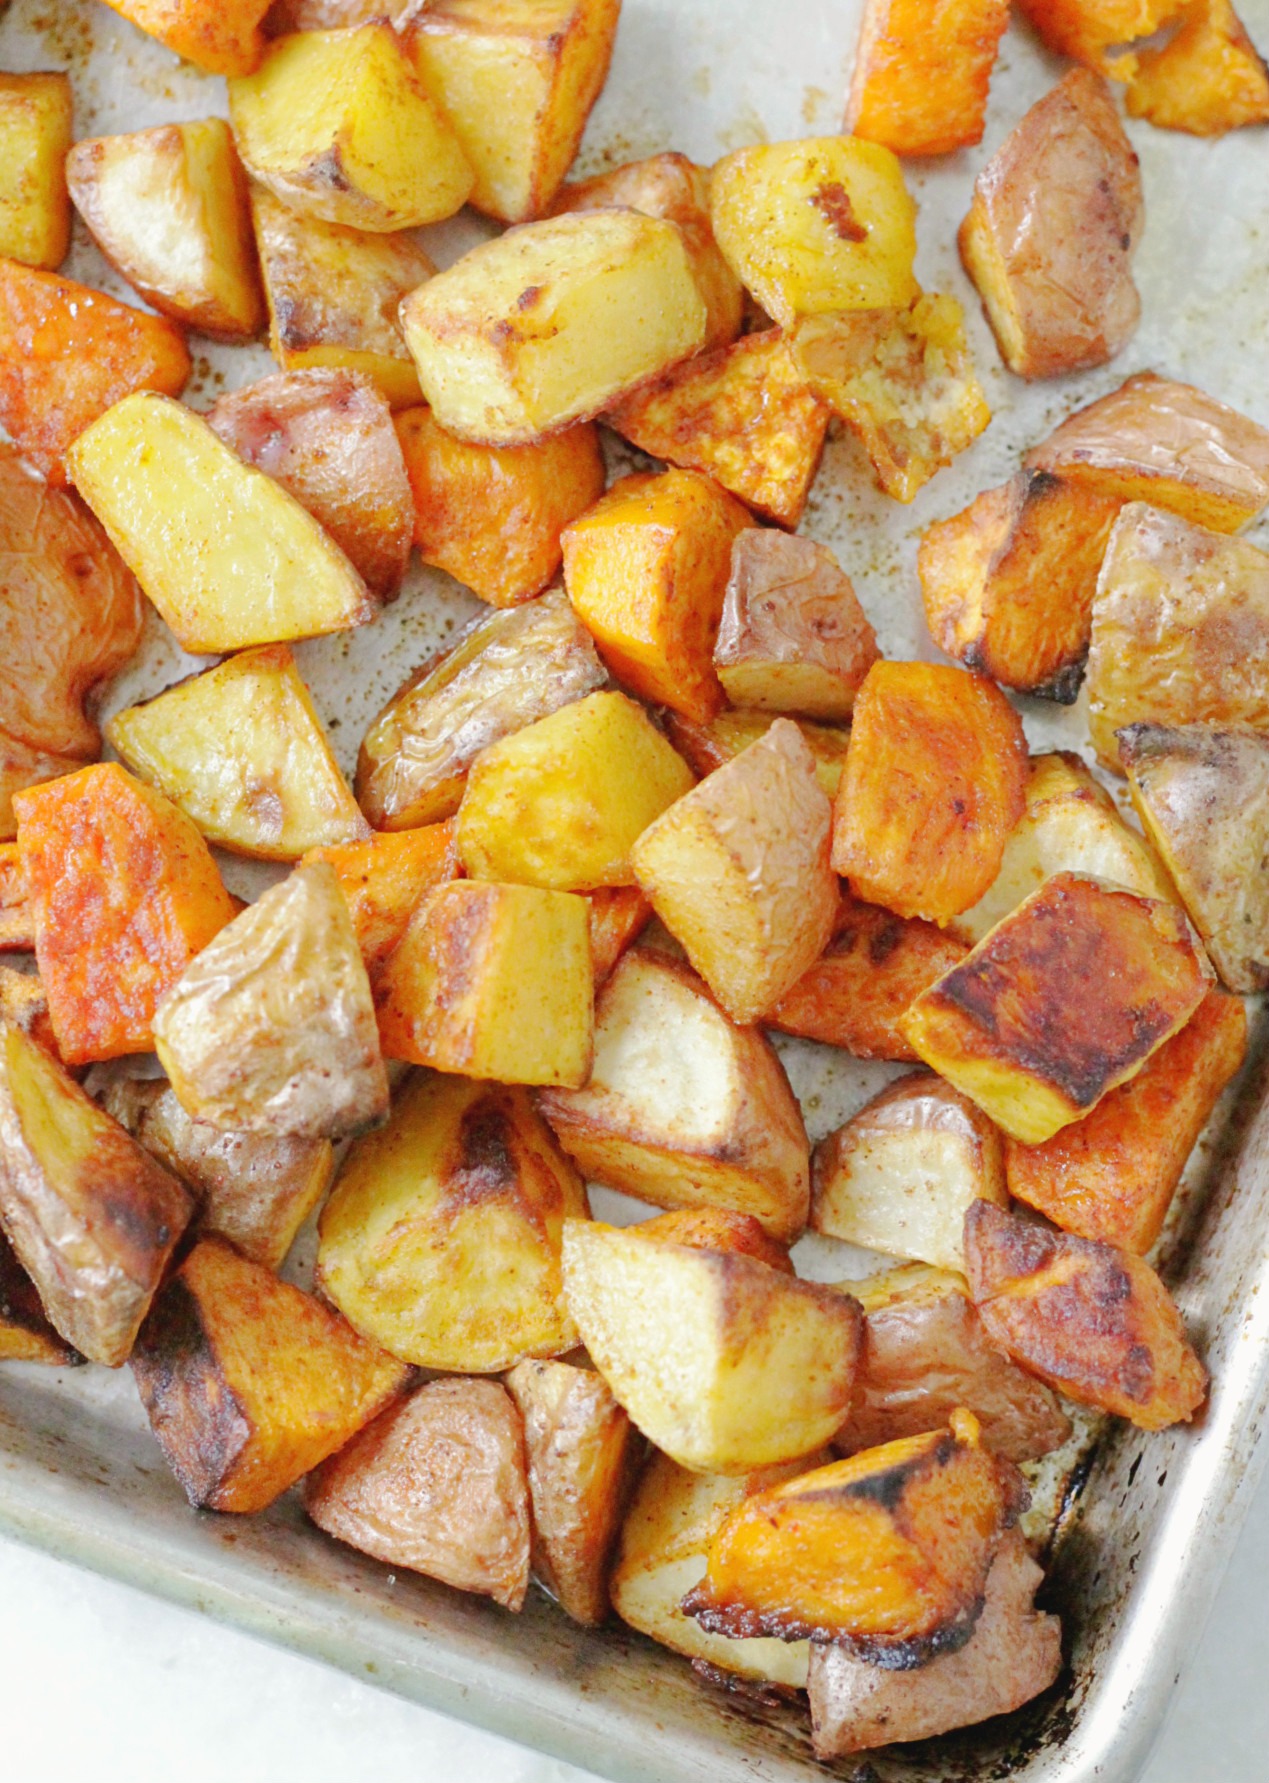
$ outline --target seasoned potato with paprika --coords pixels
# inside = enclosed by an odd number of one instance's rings
[[[232,75],[246,74],[258,65],[267,45],[260,27],[270,0],[105,0],[121,16],[206,73]]]
[[[665,713],[665,731],[673,744],[699,778],[713,772],[765,735],[781,715],[769,710],[725,710],[702,726],[671,711]],[[830,800],[837,792],[849,740],[849,730],[845,726],[821,724],[791,717],[814,759],[817,779]]]
[[[457,876],[459,869],[454,848],[454,824],[450,821],[398,833],[377,833],[367,840],[309,850],[303,857],[304,864],[321,859],[332,867],[348,905],[356,937],[372,984],[403,938],[415,908],[425,893]]]
[[[1138,51],[1126,98],[1128,115],[1144,118],[1159,127],[1181,130],[1201,136],[1221,135],[1232,129],[1269,122],[1269,71],[1229,0],[1194,0],[1183,12],[1177,29],[1166,43]]]
[[[45,1315],[36,1287],[20,1265],[7,1239],[0,1231],[0,1361],[32,1362],[58,1367],[73,1366],[84,1360],[74,1348],[60,1337]]]
[[[924,0],[865,0],[844,124],[845,131],[885,146],[900,155],[939,155],[977,144],[982,138],[989,85],[1000,39],[1008,22],[1008,0],[957,0],[932,10]]]
[[[0,185],[0,257],[51,270],[60,265],[68,249],[70,237],[70,209],[64,165],[73,140],[72,94],[69,76],[61,71],[0,74],[0,163],[5,169]]]

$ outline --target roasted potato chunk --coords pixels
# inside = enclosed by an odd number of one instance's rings
[[[811,1228],[862,1247],[949,1270],[964,1270],[963,1224],[966,1209],[977,1197],[1008,1205],[1001,1134],[967,1098],[937,1077],[921,1071],[894,1081],[816,1147],[812,1165]]]
[[[70,209],[64,165],[73,140],[72,94],[69,76],[62,71],[0,74],[0,164],[5,169],[0,179],[0,257],[49,270],[57,268],[67,253],[70,236]]]
[[[608,1567],[626,1501],[633,1453],[632,1426],[599,1373],[564,1361],[525,1359],[510,1372],[505,1382],[523,1416],[533,1523],[532,1569],[570,1617],[585,1626],[600,1626],[609,1616]]]
[[[544,214],[575,157],[590,111],[606,80],[621,0],[434,0],[424,8],[413,9],[406,42],[422,83],[443,109],[475,174],[471,204],[502,222],[519,223]]]
[[[831,806],[817,780],[814,761],[794,724],[780,719],[767,733],[674,804],[639,836],[629,856],[637,879],[660,917],[732,1019],[742,1024],[758,1021],[801,978],[826,947],[838,909],[838,884],[828,861]]]
[[[34,915],[16,841],[0,843],[0,952],[31,952],[35,945]]]
[[[606,476],[597,431],[591,423],[580,423],[536,443],[506,447],[484,446],[457,439],[440,426],[425,406],[416,406],[398,416],[397,429],[414,498],[416,542],[423,560],[446,571],[492,606],[512,607],[540,593],[561,569],[563,529],[602,495]]]
[[[713,659],[734,541],[754,526],[748,511],[707,476],[672,468],[662,473],[625,476],[563,532],[562,541],[566,590],[575,610],[594,638],[608,669],[639,697],[668,706],[697,722],[708,722],[725,703]]]
[[[370,232],[389,232],[439,221],[456,214],[473,190],[474,175],[445,116],[421,86],[393,30],[383,19],[345,30],[301,32],[273,42],[256,71],[229,80],[229,110],[239,154],[249,172],[291,207],[326,221]]]
[[[708,319],[683,238],[674,223],[625,210],[570,214],[533,223],[476,247],[409,297],[401,307],[401,321],[424,395],[441,425],[459,437],[493,445],[520,445],[599,413],[630,390],[663,372],[704,344]]]
[[[1119,1414],[1145,1430],[1156,1430],[1191,1418],[1206,1396],[1208,1376],[1187,1338],[1176,1307],[1159,1277],[1141,1258],[1109,1244],[1060,1232],[1030,1217],[979,1202],[965,1217],[969,1287],[989,1336],[1013,1359],[1073,1400]]]
[[[320,861],[298,868],[236,917],[186,969],[164,998],[154,1018],[154,1045],[182,1107],[193,1119],[233,1131],[311,1138],[338,1138],[379,1123],[388,1113],[388,1085],[379,1046],[369,984],[346,904],[332,868]]]
[[[278,374],[219,398],[206,417],[213,430],[244,462],[269,474],[326,529],[376,597],[390,600],[398,591],[406,569],[414,528],[412,489],[386,399],[366,376],[335,368],[312,368]]]
[[[844,124],[846,132],[883,145],[900,155],[935,155],[978,144],[983,134],[989,85],[999,43],[1008,21],[1008,0],[960,0],[932,11],[923,0],[867,0],[862,18]]]
[[[1269,71],[1229,0],[1192,0],[1182,13],[1177,30],[1164,45],[1140,49],[1125,99],[1129,116],[1147,118],[1153,125],[1203,136],[1221,135],[1229,130],[1269,121]]]
[[[801,518],[820,459],[829,421],[829,410],[808,387],[787,338],[780,330],[768,329],[684,362],[612,409],[606,417],[609,424],[641,450],[684,468],[704,472],[758,513],[780,525],[793,529]]]
[[[207,73],[233,75],[248,73],[258,65],[266,46],[260,26],[270,0],[105,0],[108,5],[128,21]]]
[[[626,950],[637,938],[652,916],[651,904],[639,887],[599,888],[587,894],[592,958],[596,988],[605,982]],[[0,943],[3,937],[3,922],[0,918]],[[0,867],[0,898],[3,881]]]
[[[413,1077],[398,1098],[386,1128],[357,1142],[321,1215],[317,1284],[357,1330],[403,1359],[429,1368],[466,1373],[498,1373],[527,1356],[552,1356],[576,1346],[577,1332],[561,1298],[560,1239],[565,1217],[589,1217],[583,1183],[534,1109],[526,1091],[427,1072]]]
[[[521,1609],[530,1579],[530,1505],[520,1416],[504,1388],[494,1381],[432,1380],[378,1418],[311,1476],[305,1487],[305,1509],[324,1531],[376,1558],[436,1578],[459,1589],[487,1595],[513,1612]]]
[[[1009,833],[1024,812],[1027,756],[1021,721],[1000,690],[986,680],[939,664],[879,661],[871,668],[856,699],[846,763],[833,810],[832,866],[849,880],[854,895],[903,915],[943,923],[972,907],[996,878]]]
[[[635,842],[657,818],[693,787],[691,771],[638,705],[622,693],[607,691],[588,694],[485,748],[471,767],[458,816],[456,846],[470,876],[574,892],[632,883],[636,877],[632,852]]]
[[[624,1229],[573,1219],[563,1227],[564,1296],[590,1356],[635,1425],[666,1454],[695,1471],[737,1474],[808,1453],[825,1442],[841,1424],[847,1410],[859,1350],[860,1314],[856,1303],[830,1289],[798,1279],[747,1255],[642,1239],[637,1227]]]
[[[130,1360],[139,1392],[158,1444],[192,1506],[241,1513],[259,1511],[336,1450],[404,1390],[410,1369],[357,1335],[341,1317],[218,1238],[201,1239],[159,1293]]]
[[[1062,1632],[1059,1617],[1035,1610],[1033,1597],[1044,1578],[1020,1531],[1011,1528],[1002,1537],[984,1586],[982,1610],[967,1643],[958,1650],[939,1654],[926,1665],[913,1670],[886,1669],[838,1644],[813,1644],[808,1674],[813,1748],[818,1759],[827,1760],[900,1741],[922,1740],[1014,1710],[1053,1684],[1062,1667]]]
[[[849,1418],[832,1443],[843,1455],[926,1432],[946,1422],[959,1405],[977,1418],[986,1447],[1016,1463],[1036,1459],[1065,1443],[1072,1427],[1050,1390],[1009,1360],[990,1342],[971,1302],[963,1276],[917,1264],[842,1286],[858,1299],[865,1312],[864,1346]]]
[[[530,886],[457,882],[435,888],[419,903],[403,939],[375,986],[384,1055],[475,1078],[509,1083],[578,1086],[589,1076],[593,1039],[593,980],[588,905],[582,897]]]
[[[606,677],[591,640],[562,591],[552,591],[509,612],[474,621],[449,651],[426,661],[392,698],[370,726],[361,745],[356,778],[357,797],[366,816],[378,830],[404,830],[446,819],[458,811],[471,765],[484,749],[602,686]]]
[[[7,1239],[0,1231],[0,1361],[24,1361],[56,1366],[73,1366],[85,1360],[77,1350],[61,1338],[46,1317],[36,1288],[19,1263]]]
[[[161,313],[219,340],[242,343],[256,337],[264,322],[264,306],[253,245],[246,179],[237,158],[229,126],[218,117],[181,124],[166,124],[133,133],[79,141],[66,158],[66,178],[74,203],[104,255],[147,302]]]
[[[735,1027],[708,994],[705,986],[685,964],[664,954],[636,946],[622,957],[597,997],[593,1070],[584,1089],[543,1093],[539,1104],[559,1139],[587,1177],[662,1207],[721,1207],[754,1215],[773,1236],[792,1241],[805,1226],[809,1194],[809,1148],[800,1110],[774,1049],[758,1029]]]
[[[875,634],[848,579],[829,550],[807,538],[787,535],[775,529],[749,528],[734,538],[714,661],[725,694],[735,707],[801,714],[814,718],[847,720],[864,676],[878,656]]]
[[[1069,705],[1077,699],[1088,651],[1098,575],[1112,527],[1122,505],[1119,499],[1042,471],[1024,470],[1002,486],[983,492],[963,512],[926,528],[918,552],[918,568],[930,636],[949,655],[1007,687]]]
[[[402,940],[416,905],[425,893],[457,876],[459,869],[454,848],[454,824],[449,821],[399,833],[376,834],[364,841],[310,850],[303,858],[305,864],[320,858],[333,868],[348,905],[357,940],[372,983]]]
[[[1236,998],[1212,989],[1189,1022],[1154,1054],[1134,1078],[1110,1092],[1090,1114],[1037,1147],[1007,1142],[1006,1167],[1009,1191],[1068,1231],[1144,1255],[1157,1239],[1187,1161],[1222,1091],[1244,1061],[1247,1042],[1246,1012]]]
[[[901,1026],[921,1058],[975,1101],[1007,1134],[1025,1144],[1041,1144],[1060,1129],[1088,1114],[1107,1092],[1134,1076],[1157,1049],[1184,1026],[1202,1001],[1214,976],[1197,937],[1180,908],[1077,874],[1064,871],[1053,876],[988,933],[968,956],[912,1004]],[[1073,986],[1079,986],[1079,1021],[1066,1018]]]
[[[1096,75],[1076,68],[1030,110],[976,178],[972,206],[958,233],[961,258],[980,295],[1008,369],[1027,379],[1047,378],[1103,364],[1120,352],[1137,328],[1141,305],[1130,267],[1144,226],[1144,205],[1138,159],[1125,134],[1110,92]]]
[[[1122,510],[1108,543],[1094,604],[1088,674],[1090,737],[1102,762],[1119,772],[1124,769],[1116,733],[1129,726],[1243,725],[1269,729],[1269,555],[1243,540],[1228,538],[1136,502]]]
[[[751,744],[766,735],[780,715],[770,710],[725,710],[702,726],[670,711],[665,714],[665,729],[672,743],[698,776],[703,777],[731,760]],[[830,726],[792,718],[814,759],[817,779],[829,799],[834,798],[839,784],[849,740],[849,730],[842,726]]]
[[[40,1044],[7,1019],[0,1023],[0,1220],[23,1268],[33,1280],[46,1315],[60,1336],[88,1359],[114,1368],[124,1363],[195,1203],[185,1188],[93,1103]]]

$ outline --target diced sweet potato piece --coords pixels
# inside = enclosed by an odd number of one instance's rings
[[[305,1509],[326,1532],[390,1565],[426,1574],[454,1587],[492,1597],[510,1611],[521,1609],[529,1582],[531,1520],[521,1417],[505,1388],[492,1380],[432,1380],[382,1414],[305,1483]]]
[[[46,1317],[35,1285],[20,1265],[7,1239],[0,1231],[0,1361],[34,1362],[54,1366],[72,1366],[85,1360],[76,1349],[60,1337]]]
[[[0,843],[0,951],[33,951],[35,943],[34,917],[17,841]]]
[[[1119,499],[1042,471],[1023,471],[1002,486],[983,492],[961,513],[926,528],[918,552],[918,567],[930,636],[947,654],[1009,688],[1070,705],[1077,698],[1088,650],[1098,575],[1112,527],[1122,505]]]
[[[277,374],[219,398],[207,415],[209,425],[246,463],[268,473],[323,525],[375,595],[389,600],[399,589],[407,564],[414,526],[412,491],[386,399],[366,376],[335,368],[313,368]]]
[[[677,1209],[641,1222],[638,1229],[641,1237],[650,1241],[684,1245],[705,1250],[750,1256],[788,1275],[796,1274],[786,1245],[770,1235],[753,1215],[718,1206],[702,1206]]]
[[[201,1240],[159,1294],[131,1359],[140,1395],[159,1445],[192,1505],[243,1513],[262,1509],[337,1449],[404,1390],[409,1367],[358,1336],[341,1317],[218,1238]]]
[[[192,823],[167,798],[136,780],[116,764],[99,764],[16,795],[20,847],[35,923],[37,956],[59,1049],[68,1063],[79,1064],[150,1050],[156,1005],[196,955],[231,919],[234,907],[207,847]]]
[[[798,524],[819,462],[830,416],[827,407],[810,391],[785,334],[770,328],[687,360],[610,410],[605,420],[639,449],[681,467],[704,472],[760,514],[790,529]]]
[[[105,0],[115,12],[183,58],[208,73],[231,75],[248,73],[257,66],[264,52],[265,42],[260,26],[270,0]]]
[[[999,871],[1007,836],[1025,810],[1026,746],[1019,718],[1001,691],[986,679],[941,665],[882,661],[872,667],[856,699],[846,765],[834,806],[832,865],[849,879],[854,895],[907,916],[943,922],[973,906]]]
[[[1129,79],[1137,59],[1126,46],[1151,36],[1174,19],[1187,0],[1019,0],[1020,8],[1048,47],[1122,81]]]
[[[1105,83],[1084,69],[1074,69],[1031,109],[976,178],[973,202],[959,233],[960,256],[981,297],[1006,365],[1025,379],[1047,378],[1103,364],[1115,356],[1136,331],[1141,301],[1130,267],[1145,221],[1139,164]]]
[[[454,847],[454,826],[452,821],[401,832],[376,834],[366,841],[313,849],[303,856],[303,864],[322,859],[332,867],[349,907],[359,947],[372,983],[403,937],[415,908],[425,892],[456,877],[459,870]]]
[[[70,207],[64,165],[73,140],[72,93],[68,74],[60,72],[4,73],[0,78],[0,197],[0,257],[47,269],[55,269],[66,255],[70,237]]]
[[[535,443],[504,447],[473,444],[446,433],[426,406],[415,406],[398,415],[396,426],[414,498],[414,538],[424,562],[440,567],[495,607],[512,607],[540,593],[556,575],[562,562],[562,530],[602,495],[606,473],[594,424],[583,422]]]
[[[1126,99],[1129,116],[1144,117],[1157,126],[1205,136],[1219,135],[1233,129],[1269,121],[1269,71],[1229,0],[1191,0],[1182,13],[1178,29],[1166,44],[1138,52]]]
[[[652,915],[651,904],[640,887],[630,886],[603,888],[587,893],[591,944],[595,983],[597,988],[605,982],[626,950],[638,937]],[[0,846],[0,899],[3,895],[2,850]],[[3,936],[2,918],[0,918],[0,944]]]
[[[1033,1218],[979,1202],[966,1215],[966,1246],[970,1289],[989,1336],[1016,1361],[1073,1400],[1121,1415],[1145,1430],[1156,1430],[1191,1418],[1206,1396],[1208,1376],[1187,1338],[1178,1310],[1158,1276],[1140,1257],[1109,1244],[1060,1232]]]
[[[927,0],[866,0],[843,129],[858,136],[884,145],[900,155],[936,155],[977,144],[982,138],[990,79],[1000,40],[1008,21],[1008,0],[958,0],[931,10]]]
[[[1184,1026],[1203,1000],[1214,977],[1197,937],[1180,908],[1070,872],[1056,873],[996,927],[956,966],[913,1003],[903,1021],[904,1032],[922,1059],[970,1096],[1011,1138],[1037,1145],[1090,1112],[1107,1092],[1136,1075],[1151,1055]]]
[[[715,771],[769,731],[780,715],[772,711],[725,710],[703,726],[670,711],[665,714],[665,730],[676,748],[700,778]],[[829,799],[836,797],[849,740],[849,730],[843,726],[828,726],[796,718],[792,719],[815,760],[816,777]]]

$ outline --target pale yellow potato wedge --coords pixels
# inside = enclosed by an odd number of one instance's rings
[[[48,270],[56,269],[65,257],[70,240],[70,208],[64,166],[73,138],[71,82],[66,72],[0,73],[0,220],[0,257]]]

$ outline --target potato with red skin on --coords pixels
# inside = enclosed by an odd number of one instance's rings
[[[1106,1243],[1060,1232],[1032,1216],[978,1203],[967,1212],[965,1237],[970,1291],[989,1336],[1015,1361],[1074,1401],[1121,1415],[1142,1429],[1157,1430],[1192,1418],[1207,1396],[1208,1374],[1188,1340],[1177,1308],[1157,1274],[1137,1255]]]
[[[105,0],[117,14],[208,74],[234,75],[249,73],[259,64],[267,43],[260,28],[270,0]]]
[[[78,1351],[59,1336],[46,1317],[35,1285],[20,1265],[7,1238],[0,1231],[0,1361],[22,1361],[60,1367],[73,1366],[85,1361]]]
[[[884,661],[873,665],[856,699],[846,764],[833,810],[832,866],[849,880],[852,894],[902,915],[943,923],[973,906],[997,876],[1009,832],[1024,813],[1027,757],[1021,722],[1001,691],[984,678],[942,665]]]
[[[982,138],[990,79],[1001,37],[1008,22],[1008,0],[948,0],[931,8],[926,0],[866,0],[843,127],[846,132],[882,144],[901,156],[938,155],[977,144]]]
[[[1229,0],[1190,0],[1170,41],[1154,48],[1143,48],[1133,59],[1136,67],[1129,81],[1126,105],[1129,117],[1143,117],[1158,127],[1184,131],[1201,136],[1219,136],[1233,129],[1269,122],[1269,71]]]
[[[412,915],[423,894],[461,874],[455,850],[453,820],[412,830],[376,833],[366,841],[312,849],[302,857],[301,866],[320,859],[332,867],[348,905],[356,936],[372,985],[404,936]]]
[[[767,733],[782,714],[761,710],[724,710],[706,724],[699,725],[668,709],[663,716],[667,736],[698,777],[709,775]],[[815,723],[794,717],[794,723],[815,760],[816,777],[830,800],[837,792],[849,739],[849,728]]]

